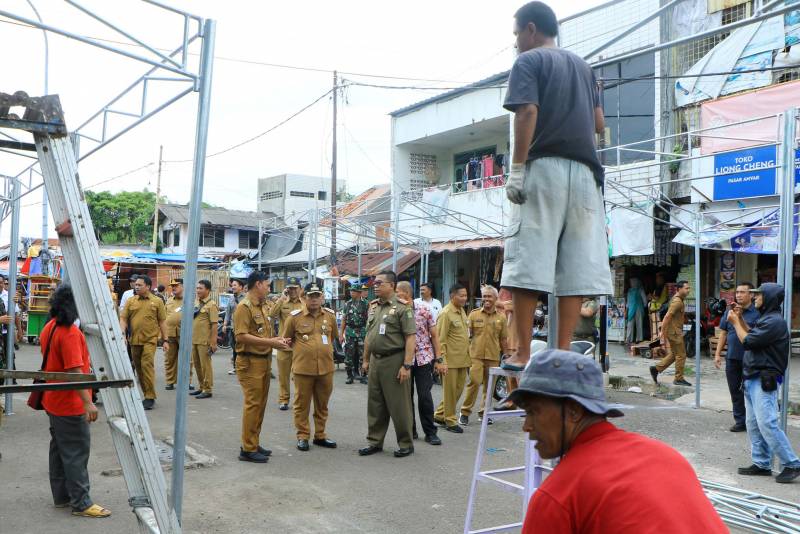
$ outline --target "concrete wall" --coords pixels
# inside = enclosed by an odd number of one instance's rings
[[[206,247],[199,247],[198,252],[199,255],[211,255],[237,251],[244,253],[254,252],[257,249],[239,249],[239,230],[232,228],[226,228],[224,238],[224,248]],[[181,234],[179,246],[175,247],[171,246],[172,240],[169,244],[170,246],[164,246],[163,252],[169,254],[185,254],[186,250],[188,231],[188,224],[182,224],[171,231],[179,230]],[[163,235],[161,232],[161,226],[159,230],[159,235]]]
[[[257,204],[259,212],[272,212],[279,216],[297,214],[318,208],[323,208],[331,205],[331,178],[323,177],[293,174],[285,174],[272,177],[258,179],[258,189]],[[261,199],[262,194],[273,191],[280,191],[281,197],[263,201]],[[292,196],[292,191],[313,194],[314,198]],[[340,192],[346,190],[346,182],[342,180],[337,180],[337,186]],[[324,199],[319,199],[320,191],[325,191]],[[298,220],[307,220],[308,216],[302,216]]]

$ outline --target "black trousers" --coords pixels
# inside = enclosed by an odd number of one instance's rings
[[[437,431],[433,418],[434,410],[434,406],[431,392],[433,383],[433,363],[420,366],[415,364],[411,370],[411,379],[412,383],[411,394],[413,422],[412,428],[415,435],[417,434],[416,419],[414,412],[414,390],[416,389],[418,400],[418,410],[422,428],[425,435],[436,435]]]
[[[94,504],[89,495],[90,486],[88,471],[88,464],[90,449],[90,436],[89,425],[84,416],[57,416],[49,414],[51,440],[49,452],[49,477],[54,504],[69,504],[74,511],[83,511]]]
[[[746,414],[743,387],[743,368],[741,360],[732,360],[726,358],[726,377],[732,402],[733,416],[736,424],[744,426],[746,422]]]

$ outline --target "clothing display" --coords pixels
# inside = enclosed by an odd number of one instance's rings
[[[646,311],[646,306],[647,298],[638,278],[630,278],[630,287],[627,294],[627,302],[626,327],[627,333],[626,338],[626,342],[631,343],[637,343],[645,339],[644,326],[644,322]]]

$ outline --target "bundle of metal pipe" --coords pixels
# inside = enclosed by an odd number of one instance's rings
[[[800,504],[737,488],[705,480],[700,480],[707,496],[725,523],[748,531],[769,534],[795,534],[800,532]]]

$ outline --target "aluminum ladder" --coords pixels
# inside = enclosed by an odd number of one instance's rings
[[[534,492],[541,484],[543,471],[551,471],[549,467],[542,465],[541,460],[534,446],[534,442],[526,438],[525,443],[525,463],[521,466],[488,470],[482,470],[487,438],[487,432],[489,428],[488,421],[490,417],[495,421],[505,418],[525,416],[524,410],[516,410],[503,411],[486,410],[482,419],[479,439],[468,501],[464,530],[464,534],[479,534],[505,532],[520,529],[523,523],[529,501]],[[478,482],[484,482],[489,483],[500,489],[516,494],[522,498],[521,518],[516,522],[490,527],[473,530],[472,527]],[[492,395],[497,377],[502,376],[509,378],[519,378],[521,373],[502,369],[498,367],[492,367],[489,372],[489,378],[486,388],[487,407],[491,406]],[[501,478],[502,476],[520,472],[524,472],[524,481],[522,485]]]
[[[75,150],[67,132],[58,95],[31,98],[21,92],[13,95],[0,94],[0,127],[15,128],[32,132],[46,191],[80,318],[96,373],[106,380],[133,379],[133,372],[126,349],[125,342],[108,288],[92,222],[79,181],[78,166]],[[128,491],[130,504],[137,518],[140,532],[152,533],[179,534],[181,530],[176,514],[169,506],[165,480],[138,389],[134,386],[100,390],[104,409]],[[24,118],[9,114],[10,106],[26,107]]]

